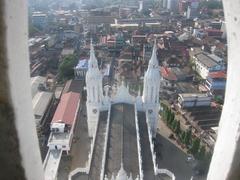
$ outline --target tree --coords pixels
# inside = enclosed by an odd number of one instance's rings
[[[176,127],[174,128],[174,132],[175,132],[178,137],[181,131],[180,126],[180,121],[177,121],[176,123]]]
[[[168,121],[167,122],[169,123],[167,123],[169,127],[171,127],[173,120],[174,122],[175,116],[174,112],[172,112],[170,108],[169,110]]]
[[[195,138],[194,140],[193,138],[192,145],[192,146],[190,150],[191,152],[194,156],[198,153],[200,145],[200,139],[199,138]]]
[[[167,120],[167,124],[169,127],[171,116],[171,111],[168,107],[167,110],[167,117],[166,122]]]
[[[65,57],[64,58],[59,67],[58,74],[59,72],[59,79],[62,80],[70,79],[74,77],[74,66],[76,66],[78,62],[77,57],[74,55],[69,55]]]
[[[177,120],[174,119],[171,124],[171,129],[174,131],[177,125]]]
[[[185,142],[184,141],[186,135],[186,133],[187,132],[183,131],[180,138],[181,142]]]
[[[191,137],[191,130],[187,130],[186,135],[184,141],[184,142],[187,146],[190,145]]]
[[[166,122],[167,122],[168,116],[168,111],[169,113],[168,108],[165,104],[163,107],[163,117]]]

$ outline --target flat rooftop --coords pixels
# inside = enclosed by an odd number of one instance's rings
[[[51,143],[49,144],[54,143],[54,144],[56,143],[60,144],[64,144],[64,145],[69,143],[70,137],[69,138],[69,133],[65,132],[67,133],[51,133],[49,139],[48,143]]]

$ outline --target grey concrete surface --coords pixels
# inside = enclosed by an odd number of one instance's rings
[[[112,105],[111,114],[110,130],[109,137],[107,157],[106,166],[106,173],[110,178],[113,174],[115,177],[120,168],[122,161],[123,163],[123,167],[129,176],[131,172],[134,178],[139,174],[138,169],[139,169],[138,164],[137,144],[135,123],[134,110],[134,106],[126,104],[116,104]]]

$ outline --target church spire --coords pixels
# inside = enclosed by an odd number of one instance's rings
[[[158,68],[159,66],[159,65],[157,57],[157,44],[155,39],[154,44],[154,46],[153,47],[151,59],[150,58],[148,69],[151,68]]]
[[[93,45],[92,40],[91,38],[90,49],[90,54],[89,65],[89,69],[96,68],[98,68],[98,64],[95,54]]]

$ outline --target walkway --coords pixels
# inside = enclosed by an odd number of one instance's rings
[[[49,150],[46,157],[44,164],[44,170],[45,180],[51,180],[55,179],[57,175],[58,169],[62,154],[62,150]]]

